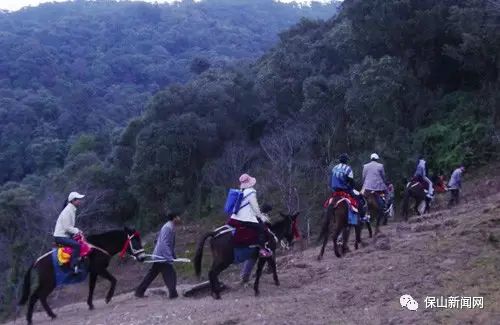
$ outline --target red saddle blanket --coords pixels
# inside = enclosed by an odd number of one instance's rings
[[[73,250],[71,247],[61,246],[57,245],[57,255],[60,265],[66,264],[70,262],[70,260]],[[85,257],[91,253],[92,247],[85,239],[83,235],[77,235],[73,238],[80,244],[80,257]]]
[[[256,230],[248,227],[243,223],[237,220],[229,219],[227,224],[235,229],[233,236],[233,242],[235,246],[240,246],[244,247],[258,244],[258,234]]]
[[[355,208],[357,211],[358,207],[358,200],[351,195],[347,192],[343,191],[336,191],[332,193],[331,197],[326,200],[323,206],[326,208],[332,204],[334,202],[344,198],[347,199],[351,207]]]

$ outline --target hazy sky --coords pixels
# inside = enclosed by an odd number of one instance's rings
[[[35,6],[41,3],[48,2],[63,2],[68,0],[0,0],[0,9],[4,9],[12,11],[17,10],[23,7],[28,6]],[[154,3],[163,3],[181,1],[183,0],[131,0],[134,1],[142,1]],[[301,3],[308,3],[312,0],[277,0],[285,3],[289,2],[293,2],[293,1]],[[331,2],[331,0],[315,0],[318,2]]]

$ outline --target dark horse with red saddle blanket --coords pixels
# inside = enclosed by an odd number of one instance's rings
[[[106,303],[110,302],[114,294],[116,283],[116,279],[111,275],[107,269],[112,256],[118,254],[122,257],[127,253],[140,261],[144,259],[144,252],[139,233],[132,229],[125,227],[124,230],[111,231],[101,234],[88,236],[87,241],[92,248],[85,263],[84,271],[90,273],[89,286],[89,293],[87,302],[89,309],[93,310],[93,293],[98,275],[104,278],[111,282],[111,286],[106,296]],[[27,320],[28,324],[32,324],[32,316],[35,303],[39,300],[47,313],[53,320],[56,316],[47,303],[47,298],[57,285],[68,283],[74,283],[77,281],[61,282],[58,279],[58,274],[64,274],[65,277],[78,277],[78,275],[72,275],[69,266],[59,266],[57,260],[57,247],[54,250],[47,253],[36,260],[30,267],[25,275],[21,300],[19,301],[19,305],[25,305],[29,301],[27,315]],[[38,286],[30,297],[31,283],[31,270],[35,268],[38,272]],[[84,280],[85,276],[80,279]]]
[[[279,287],[280,283],[277,274],[275,252],[279,241],[284,240],[291,243],[296,231],[294,222],[298,214],[292,215],[282,215],[282,220],[274,223],[269,226],[267,246],[273,253],[271,257],[260,257],[258,253],[258,249],[251,249],[247,247],[242,247],[256,242],[256,234],[249,229],[237,229],[234,237],[232,227],[224,226],[216,229],[203,235],[198,244],[194,261],[195,274],[199,277],[201,274],[201,266],[205,241],[209,238],[212,238],[210,243],[213,261],[208,275],[211,288],[212,296],[216,299],[220,299],[221,284],[218,279],[219,274],[235,262],[244,262],[235,255],[235,248],[250,249],[251,254],[250,258],[258,259],[257,265],[256,278],[254,284],[254,291],[256,296],[259,295],[259,283],[263,268],[266,263],[270,266],[275,284]]]
[[[321,230],[319,239],[323,241],[320,253],[316,259],[322,260],[330,232],[330,225],[333,220],[334,226],[332,240],[333,238],[334,249],[335,255],[339,258],[348,251],[348,241],[351,227],[355,227],[355,234],[356,238],[355,243],[355,249],[357,249],[361,243],[361,233],[363,225],[363,220],[358,220],[357,224],[352,225],[349,220],[349,212],[350,206],[356,204],[353,198],[348,194],[344,192],[334,192],[332,196],[325,204],[326,212],[323,226]],[[339,251],[337,239],[342,232],[342,252]],[[370,236],[371,238],[371,229],[369,223],[367,223],[369,228]]]

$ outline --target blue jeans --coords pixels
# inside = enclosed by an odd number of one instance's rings
[[[80,244],[76,241],[70,238],[64,237],[54,237],[54,240],[57,245],[72,247],[72,252],[70,262],[71,269],[77,265],[79,256],[80,256]]]

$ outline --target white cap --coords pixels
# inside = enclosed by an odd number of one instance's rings
[[[372,153],[370,157],[370,159],[375,160],[379,160],[379,157],[377,153]]]
[[[68,202],[70,202],[75,199],[81,199],[85,197],[85,195],[80,194],[77,192],[71,192],[68,197]]]

